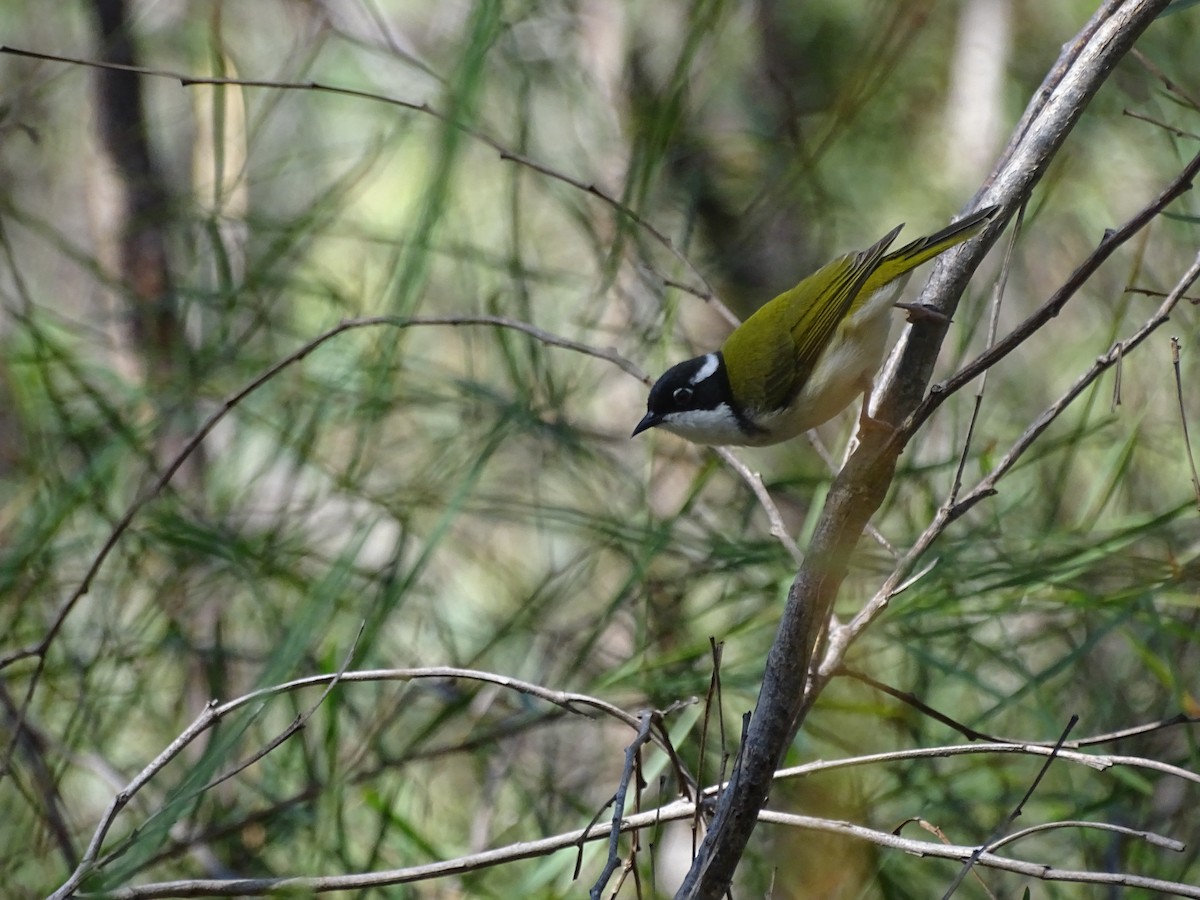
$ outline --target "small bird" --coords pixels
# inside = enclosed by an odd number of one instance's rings
[[[884,358],[892,308],[914,268],[977,234],[999,209],[995,205],[972,214],[942,230],[886,255],[885,251],[904,226],[898,226],[867,250],[839,257],[761,307],[732,332],[718,350],[682,362],[667,370],[651,388],[646,412],[631,436],[657,426],[698,444],[764,446],[782,442],[831,419],[862,393],[863,409],[859,424],[870,425],[867,406],[874,377]]]

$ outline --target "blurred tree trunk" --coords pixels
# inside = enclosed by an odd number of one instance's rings
[[[191,353],[175,293],[169,249],[175,217],[171,194],[149,141],[141,76],[133,71],[99,69],[96,84],[96,119],[102,165],[98,196],[92,196],[97,208],[99,255],[117,289],[113,302],[120,323],[116,329],[117,366],[126,376],[144,384],[150,413],[155,421],[153,456],[161,470],[178,454],[196,425],[195,397],[192,388]],[[189,598],[182,571],[168,573],[156,600],[186,638],[199,668],[189,678],[188,709],[197,712],[213,696],[225,696],[225,679],[220,650],[220,611],[216,602]],[[122,66],[140,66],[126,0],[94,0],[91,4],[96,16],[101,59]],[[200,447],[172,479],[172,486],[187,497],[193,509],[200,509],[207,462]]]

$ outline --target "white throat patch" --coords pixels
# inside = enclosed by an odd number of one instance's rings
[[[716,353],[709,353],[705,355],[703,364],[690,379],[690,384],[694,386],[701,383],[713,375],[717,370],[719,366],[719,359]]]
[[[713,445],[744,444],[745,440],[737,419],[728,405],[723,403],[713,410],[697,410],[670,413],[665,416],[660,426],[666,430],[695,443]]]

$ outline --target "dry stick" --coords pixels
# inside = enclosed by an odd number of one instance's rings
[[[901,702],[911,706],[918,711],[958,732],[970,740],[980,740],[1017,745],[1040,744],[1009,737],[993,735],[977,731],[930,706],[913,693],[899,690],[866,674],[841,665],[834,674],[855,679]],[[1200,716],[1193,716],[1183,713],[1179,713],[1174,716],[1112,732],[1066,741],[1063,747],[1078,748],[1113,742],[1135,736],[1141,736],[1176,725],[1200,723]],[[1041,746],[1053,746],[1052,742],[1046,742]]]
[[[984,851],[993,851],[995,842],[1002,839],[1004,834],[1014,821],[1022,814],[1025,804],[1029,801],[1061,749],[1063,743],[1079,720],[1079,716],[1073,714],[1050,754],[1047,758],[1025,794],[1013,810],[995,830],[987,842],[981,844],[966,862],[943,896],[943,900],[948,900],[965,878]]]
[[[224,703],[212,700],[194,721],[117,794],[95,830],[78,868],[52,897],[67,897],[94,866],[102,844],[120,812],[142,788],[193,741],[229,714],[248,705],[266,700],[274,696],[310,687],[326,686],[318,705],[337,683],[348,683],[460,678],[493,684],[546,701],[574,714],[581,714],[579,707],[589,707],[605,714],[640,732],[642,721],[609,702],[584,694],[553,690],[528,682],[484,671],[451,667],[424,667],[412,669],[363,670],[310,676],[259,689]],[[693,791],[696,786],[665,736],[665,728],[661,727],[649,737],[675,760],[676,769],[689,781]]]
[[[1007,740],[971,728],[934,708],[912,693],[894,688],[864,673],[841,665],[833,674],[856,680],[911,707],[927,717],[944,725],[961,734],[969,740],[981,740],[997,742]]]
[[[578,714],[577,706],[591,706],[639,730],[641,721],[607,702],[585,695],[550,690],[537,685],[481,671],[440,667],[416,669],[372,670],[313,676],[258,690],[223,704],[210,704],[201,717],[121,791],[93,837],[92,845],[100,846],[118,811],[159,771],[192,740],[229,713],[273,695],[336,682],[349,683],[436,678],[461,677],[493,683],[534,696]],[[504,855],[504,851],[490,851],[460,860],[403,871],[405,876],[392,880],[396,873],[373,873],[367,877],[381,880],[348,883],[334,875],[323,879],[283,879],[271,883],[282,891],[288,884],[303,889],[321,888],[327,890],[414,881],[534,856],[608,836],[610,826],[592,826],[581,835],[572,831],[570,844],[537,842],[540,852],[525,852],[529,845],[517,845],[513,855]],[[1014,753],[1047,757],[1056,752],[1053,748],[1031,744],[1003,743],[999,744],[926,748],[875,754],[848,759],[810,763],[775,772],[775,780],[809,775],[817,772],[906,760],[949,757],[976,754]],[[1200,774],[1152,760],[1135,757],[1106,755],[1097,756],[1059,748],[1056,758],[1102,770],[1118,765],[1136,766],[1200,784]],[[662,821],[689,818],[695,815],[696,804],[683,801],[622,821],[623,830],[639,828]],[[224,895],[235,894],[248,883],[239,880],[231,890],[229,882],[205,882],[202,890]],[[718,795],[724,787],[723,783],[704,789],[700,802]],[[179,896],[173,893],[125,893],[121,896]],[[182,883],[173,883],[172,891]]]
[[[759,696],[740,760],[699,853],[676,896],[682,900],[714,900],[726,892],[768,796],[774,770],[817,692],[805,693],[812,651],[819,642],[853,552],[868,520],[883,502],[893,477],[898,456],[912,431],[901,428],[894,436],[867,435],[834,482],[808,548],[805,562],[795,577],[767,663]],[[1045,91],[1034,100],[986,189],[975,198],[970,208],[998,204],[1007,212],[1031,193],[1099,87],[1169,0],[1111,0],[1097,13],[1081,35],[1067,45]],[[904,377],[884,382],[880,410],[882,420],[895,425],[917,407],[930,378],[948,324],[930,320],[909,327],[900,352]],[[919,301],[950,317],[969,277],[1003,226],[998,220],[978,237],[941,256]]]
[[[1200,509],[1200,475],[1198,475],[1195,461],[1190,441],[1180,368],[1180,353],[1181,345],[1178,337],[1174,336],[1171,339],[1171,352],[1173,369],[1186,455],[1191,469],[1192,484],[1196,495],[1198,511]]]
[[[999,276],[994,285],[986,343],[989,348],[995,343],[1003,298],[1012,264],[1017,239],[1021,235],[1027,203],[1022,202],[1010,230],[1008,243]],[[954,479],[947,503],[951,506],[957,498],[962,485],[962,480],[986,388],[988,371],[983,373],[976,391],[972,411]]]
[[[725,735],[721,694],[720,669],[724,643],[716,641],[715,637],[709,637],[713,669],[705,699],[704,712],[702,720],[697,765],[697,779],[702,781],[704,777],[704,761],[707,748],[712,710],[716,708],[718,716],[718,727],[723,761],[725,752]],[[703,806],[698,802],[691,825],[692,845],[692,858],[694,858],[697,850]],[[723,764],[719,779],[723,780],[724,771]]]
[[[1131,293],[1159,299],[1166,297],[1169,293],[1150,289],[1129,286],[1125,288],[1125,293]],[[1191,305],[1200,305],[1200,296],[1185,295],[1180,299],[1188,301]]]
[[[183,87],[202,86],[230,86],[325,93],[377,102],[430,116],[456,129],[496,151],[502,161],[510,161],[595,197],[648,233],[686,268],[702,285],[701,289],[675,284],[709,304],[732,325],[736,326],[740,321],[720,300],[698,269],[668,236],[631,208],[594,184],[573,177],[530,158],[514,153],[497,140],[465,123],[457,120],[424,102],[419,103],[368,91],[325,84],[316,81],[298,82],[218,77],[197,77],[170,70],[117,64],[82,58],[51,54],[0,45],[0,52],[23,57],[101,69],[109,69],[132,72],[146,76],[177,80]]]
[[[965,497],[940,507],[934,518],[899,562],[871,600],[845,625],[831,630],[829,645],[819,671],[819,678],[808,689],[814,697],[840,665],[849,647],[887,607],[916,563],[952,522],[965,513],[971,506],[994,493],[996,481],[1006,473],[1037,436],[1096,378],[1161,325],[1195,278],[1193,265],[1143,328],[1101,357],[1059,401],[1041,414],[990,474]],[[1171,202],[1191,188],[1191,180],[1200,169],[1199,153],[1158,196],[1119,229],[1109,232],[1063,287],[1011,333],[939,386],[935,386],[910,420],[920,422],[934,409],[950,394],[962,388],[976,376],[985,373],[1007,353],[1053,317],[1119,244],[1131,239]],[[915,430],[916,424],[905,424],[908,431]],[[1019,341],[1012,342],[1014,335],[1020,335]]]
[[[1146,122],[1154,125],[1166,131],[1176,137],[1181,138],[1195,140],[1200,140],[1200,134],[1197,134],[1185,131],[1160,120],[1142,113],[1127,108],[1122,110],[1122,115],[1134,119]]]
[[[713,451],[735,471],[752,490],[767,516],[770,527],[770,532],[790,555],[795,565],[799,566],[803,561],[803,554],[789,534],[778,508],[773,501],[762,480],[760,473],[751,470],[742,460],[726,447],[713,447]]]
[[[1196,111],[1200,111],[1200,98],[1194,97],[1180,85],[1172,79],[1159,67],[1143,53],[1135,47],[1131,54],[1134,59],[1159,80],[1165,90],[1175,95],[1182,103]]]
[[[418,882],[479,870],[524,859],[537,858],[574,846],[578,834],[573,831],[538,840],[515,844],[449,860],[400,869],[351,875],[247,879],[197,879],[154,883],[120,889],[106,894],[112,900],[151,900],[157,898],[220,896],[244,896],[254,894],[320,893]],[[984,852],[976,864],[992,869],[1011,872],[1047,881],[1123,886],[1200,900],[1200,887],[1176,882],[1121,873],[1061,869],[1041,863],[1011,859]],[[873,845],[918,856],[962,861],[970,857],[977,848],[910,839],[850,823],[764,810],[758,815],[761,821],[869,841]],[[625,818],[621,829],[629,831],[645,828],[658,822],[683,820],[692,815],[692,803],[679,801],[661,808]],[[611,827],[607,822],[590,829],[587,840],[605,840]]]
[[[899,824],[892,832],[900,836],[904,827],[909,824],[916,824],[924,830],[936,836],[944,844],[949,845],[953,843],[939,826],[921,817],[910,817]],[[975,871],[974,877],[980,888],[989,900],[999,900],[996,896],[988,887],[986,882],[979,873]]]
[[[1035,742],[1006,742],[982,743],[913,748],[905,750],[882,752],[837,760],[813,762],[779,770],[774,773],[774,780],[806,776],[814,773],[905,761],[948,758],[981,754],[1047,756],[1055,752],[1053,745]],[[1061,749],[1056,753],[1059,759],[1086,766],[1100,772],[1120,765],[1169,775],[1200,786],[1200,773],[1153,759],[1115,754],[1096,755],[1075,750]],[[711,796],[719,788],[705,788],[704,798]]]
[[[599,900],[607,883],[620,864],[619,839],[629,784],[635,773],[637,758],[643,745],[649,742],[651,727],[654,721],[654,711],[644,710],[639,715],[639,728],[634,739],[626,749],[622,775],[617,789],[611,801],[613,812],[609,837],[609,849],[607,861],[599,877],[589,892],[590,900]],[[641,784],[639,780],[637,789],[640,793]]]
[[[365,627],[365,621],[360,624],[356,636],[337,671],[328,680],[325,688],[313,704],[306,711],[299,713],[283,731],[244,761],[195,790],[171,798],[169,806],[184,804],[235,777],[268,755],[302,729],[325,701],[349,667]],[[89,869],[101,868],[125,853],[128,847],[119,846],[89,866]],[[141,831],[170,807],[165,805],[146,817],[136,831]],[[86,877],[87,871],[81,871],[81,878]]]
[[[1115,824],[1082,820],[1061,820],[1056,822],[1044,823],[1026,828],[1011,834],[992,843],[989,848],[992,853],[1007,845],[1037,833],[1064,828],[1092,829],[1110,832],[1142,840],[1154,846],[1178,852],[1185,852],[1187,844],[1155,833]]]

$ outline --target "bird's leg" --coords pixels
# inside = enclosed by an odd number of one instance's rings
[[[885,421],[872,417],[869,410],[871,397],[873,390],[873,380],[868,379],[863,388],[863,398],[859,418],[859,443],[861,443],[866,434],[872,431],[888,435],[894,433],[896,429]]]

